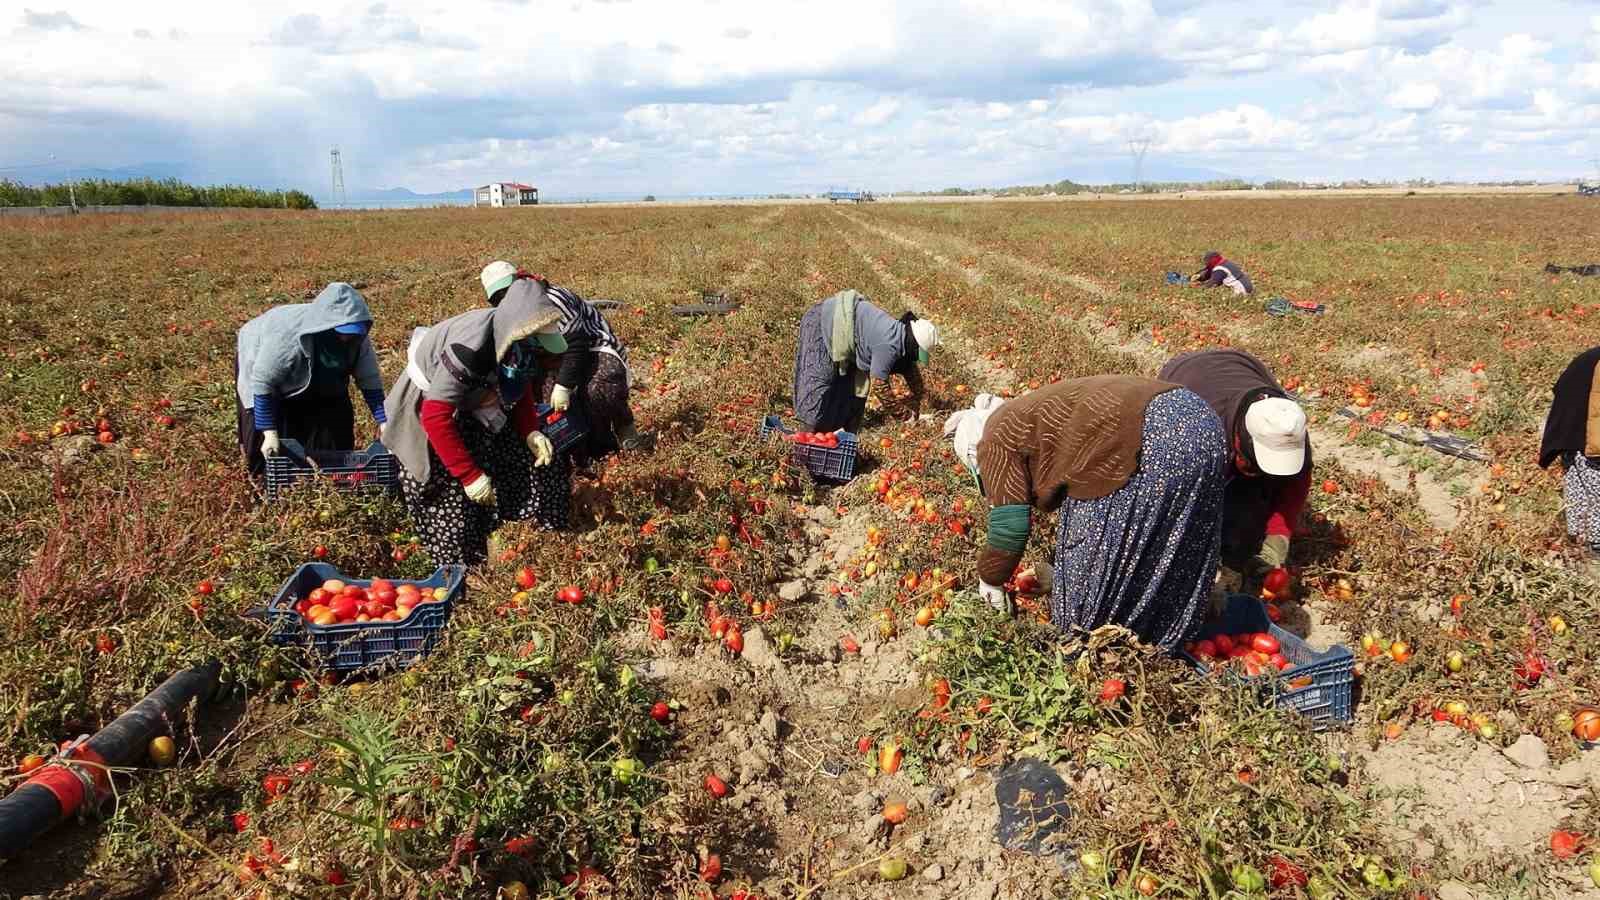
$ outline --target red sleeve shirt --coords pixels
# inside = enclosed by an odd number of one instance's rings
[[[1308,465],[1305,471],[1297,478],[1281,485],[1276,493],[1266,527],[1266,534],[1292,537],[1294,528],[1308,499],[1311,482],[1311,471]]]
[[[448,471],[465,486],[484,474],[472,456],[461,437],[454,420],[457,406],[441,401],[424,399],[421,406],[420,419],[430,444]],[[512,409],[510,419],[523,439],[543,425],[533,398],[533,389],[527,389]]]

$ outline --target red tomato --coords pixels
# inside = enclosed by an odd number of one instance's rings
[[[1111,678],[1104,681],[1099,693],[1099,699],[1102,704],[1110,704],[1115,702],[1125,695],[1126,685],[1122,679]]]
[[[1263,580],[1263,587],[1267,590],[1281,596],[1288,589],[1290,582],[1290,575],[1282,566],[1269,571]]]
[[[202,596],[208,596],[213,594],[215,590],[213,582],[208,579],[198,583],[195,589],[196,593]]]
[[[729,629],[723,641],[725,648],[734,655],[740,655],[744,647],[744,641],[742,632],[737,625],[733,625]]]
[[[355,597],[347,594],[342,594],[330,601],[328,608],[339,622],[345,622],[354,619],[358,611],[359,605]]]
[[[522,836],[509,839],[504,843],[504,849],[510,854],[522,857],[530,856],[535,848],[535,840],[530,836]]]
[[[733,583],[728,578],[719,578],[713,584],[713,589],[719,594],[728,594],[732,592],[734,588]]]
[[[652,707],[650,711],[651,717],[659,723],[667,723],[671,717],[671,710],[668,704],[664,702],[656,702]]]
[[[536,586],[538,582],[537,576],[530,567],[521,567],[516,574],[516,583],[518,588],[522,590],[530,590]]]
[[[1269,655],[1278,653],[1281,648],[1280,642],[1274,637],[1266,633],[1258,633],[1251,636],[1250,645],[1252,649]]]
[[[947,679],[941,678],[935,681],[932,687],[933,705],[934,710],[942,710],[948,707],[950,699],[950,685]]]
[[[262,783],[263,790],[269,804],[284,795],[292,784],[292,779],[287,773],[275,772],[264,777]]]
[[[581,604],[584,599],[584,592],[576,586],[570,585],[561,589],[558,593],[558,601],[564,603],[575,605]]]
[[[704,784],[708,792],[717,799],[721,799],[727,796],[729,792],[729,786],[720,778],[714,774],[707,774],[704,780]]]
[[[1218,634],[1213,639],[1217,651],[1219,655],[1226,655],[1230,654],[1234,647],[1234,642],[1230,635],[1222,634]]]
[[[1558,859],[1569,859],[1579,854],[1582,850],[1586,840],[1583,835],[1573,832],[1562,830],[1558,830],[1551,833],[1549,841],[1551,852]]]
[[[1308,882],[1307,873],[1300,867],[1281,856],[1273,856],[1268,863],[1268,874],[1269,882],[1274,889],[1280,889],[1291,886],[1300,887],[1306,886]]]
[[[707,883],[716,881],[722,873],[722,865],[718,854],[708,854],[701,866],[699,872],[700,878]]]
[[[1218,646],[1211,640],[1205,639],[1194,642],[1192,654],[1202,659],[1210,659],[1215,658],[1218,654]]]
[[[1290,661],[1281,653],[1273,653],[1269,659],[1270,664],[1280,672],[1292,666]]]
[[[251,818],[247,813],[240,812],[234,814],[231,818],[231,823],[234,828],[236,833],[242,833],[250,828]]]

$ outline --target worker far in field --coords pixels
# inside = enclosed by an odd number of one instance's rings
[[[306,450],[349,451],[354,447],[354,412],[348,385],[353,376],[382,434],[385,421],[383,386],[376,356],[368,336],[373,318],[363,296],[347,283],[331,283],[310,303],[280,305],[248,321],[238,332],[235,363],[239,444],[249,470],[258,475],[265,470],[265,458],[281,454],[283,439],[297,440]]]
[[[574,460],[580,467],[619,450],[630,451],[650,449],[654,443],[653,435],[639,432],[630,404],[631,373],[627,361],[627,349],[595,306],[567,288],[552,285],[541,276],[532,275],[501,260],[484,267],[480,279],[491,306],[497,306],[516,281],[528,281],[539,286],[561,313],[560,330],[567,344],[567,351],[548,360],[556,366],[554,377],[545,379],[541,399],[559,413],[573,408],[588,426],[586,441],[575,449]]]
[[[1248,276],[1237,263],[1225,259],[1222,253],[1216,250],[1206,251],[1202,258],[1202,269],[1190,276],[1190,285],[1210,287],[1227,287],[1237,295],[1248,295],[1253,293],[1253,286]]]
[[[402,465],[401,487],[418,535],[435,564],[474,564],[487,558],[489,536],[504,522],[533,520],[543,528],[564,529],[569,519],[571,465],[543,433],[536,398],[546,375],[546,357],[562,355],[568,347],[560,331],[561,312],[536,280],[519,280],[512,284],[496,307],[471,310],[412,333],[405,372],[389,393],[385,405],[389,420],[386,442]]]
[[[1004,585],[1018,568],[1030,535],[1033,513],[1061,509],[1052,582],[1051,619],[1062,630],[1091,630],[1110,623],[1128,628],[1145,640],[1170,649],[1190,638],[1205,616],[1217,571],[1226,459],[1224,433],[1218,417],[1200,396],[1177,385],[1141,377],[1112,375],[1061,381],[1005,403],[983,394],[972,409],[955,414],[944,424],[958,457],[974,475],[990,507],[987,542],[978,559],[981,595],[995,608],[1011,609]]]
[[[1563,488],[1568,535],[1587,548],[1593,558],[1600,562],[1600,347],[1595,347],[1575,357],[1555,383],[1553,402],[1545,424],[1539,459],[1540,467],[1547,467],[1559,458],[1564,468]]]
[[[1310,494],[1313,463],[1304,411],[1293,402],[1262,361],[1239,349],[1217,349],[1192,352],[1173,358],[1162,369],[1157,378],[1186,387],[1204,399],[1222,421],[1226,452],[1232,461],[1228,469],[1221,547],[1223,564],[1237,572],[1253,575],[1286,564],[1294,528]]]
[[[846,290],[813,305],[801,318],[793,386],[793,399],[797,417],[810,432],[859,431],[870,397],[887,398],[890,375],[901,375],[910,390],[910,417],[915,418],[920,412],[924,388],[918,365],[927,363],[930,352],[940,345],[939,333],[934,324],[909,312],[896,319],[855,290]]]

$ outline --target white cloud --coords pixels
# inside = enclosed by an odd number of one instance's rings
[[[1389,105],[1399,110],[1424,111],[1433,108],[1439,101],[1441,94],[1439,86],[1429,83],[1414,82],[1404,85],[1389,96]]]
[[[1129,137],[1152,136],[1151,172],[1165,165],[1262,176],[1343,170],[1377,176],[1413,173],[1421,143],[1450,148],[1436,163],[1490,175],[1556,165],[1600,123],[1600,16],[1575,20],[1561,0],[1340,0],[1332,7],[1217,0],[945,0],[941,3],[778,0],[732,9],[723,1],[520,3],[491,0],[236,4],[180,0],[76,0],[69,6],[0,14],[0,139],[9,160],[73,154],[77,164],[107,166],[171,160],[229,180],[323,183],[328,145],[342,145],[350,182],[442,189],[496,176],[502,166],[577,191],[621,183],[660,186],[672,179],[697,179],[701,190],[753,190],[888,179],[896,187],[1056,180],[1075,165],[1122,171]],[[507,35],[535,35],[536,50],[507,41]],[[1224,42],[1218,22],[1237,23]]]
[[[877,126],[888,122],[900,110],[900,101],[886,97],[858,113],[853,119],[854,124],[861,126]]]

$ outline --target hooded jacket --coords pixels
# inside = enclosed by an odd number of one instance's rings
[[[337,282],[329,284],[311,303],[279,305],[252,319],[240,329],[237,339],[238,378],[236,388],[240,403],[249,410],[258,396],[278,399],[298,396],[310,386],[315,356],[314,337],[337,326],[372,321],[373,317],[363,297],[350,284]],[[362,336],[353,374],[359,387],[371,403],[382,398],[383,382],[370,337]],[[375,403],[374,414],[383,408]]]
[[[421,419],[424,401],[441,403],[460,411],[482,405],[498,387],[499,365],[513,344],[560,320],[561,312],[534,280],[518,280],[497,307],[471,310],[438,323],[417,338],[406,371],[386,397],[385,406],[389,421],[384,441],[414,480],[425,483],[430,476],[429,437]],[[413,367],[428,384],[424,389],[412,375]]]
[[[1595,347],[1574,358],[1555,384],[1552,406],[1545,423],[1538,465],[1546,468],[1559,457],[1569,452],[1580,452],[1589,458],[1600,458],[1600,347]]]

